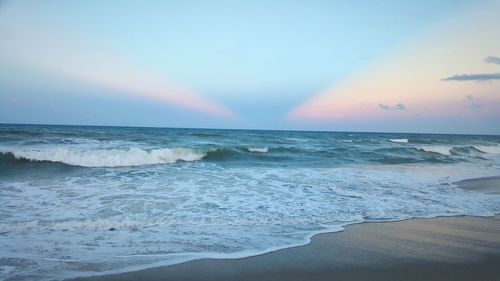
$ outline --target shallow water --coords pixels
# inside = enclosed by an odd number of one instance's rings
[[[500,212],[500,197],[461,190],[455,187],[451,182],[472,177],[498,175],[500,171],[500,136],[357,133],[144,128],[63,126],[0,125],[0,218],[0,278],[16,277],[34,280],[71,277],[124,271],[174,263],[202,257],[240,257],[306,243],[314,233],[341,230],[344,225],[357,222],[397,220],[413,217],[429,217],[467,214],[489,216]]]

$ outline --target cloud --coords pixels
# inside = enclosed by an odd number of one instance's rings
[[[394,106],[386,105],[388,104],[379,103],[379,108],[380,108],[384,110],[406,110],[406,106],[402,103],[399,103]]]
[[[488,63],[500,65],[500,57],[491,56],[489,56],[487,57],[483,60],[485,63]]]
[[[379,106],[380,108],[386,110],[390,110],[391,109],[390,106],[389,106],[385,104],[380,103]]]
[[[406,108],[406,106],[404,104],[400,103],[399,102],[396,106],[396,109],[399,110],[405,110]]]
[[[484,73],[480,74],[465,74],[455,75],[445,78],[444,78],[440,80],[447,81],[481,81],[500,80],[500,73]],[[482,60],[486,63],[495,64],[500,65],[500,57],[490,56],[487,57]]]
[[[472,110],[483,108],[483,104],[481,104],[480,99],[475,97],[472,95],[466,95],[465,98],[468,102],[466,106],[468,108]]]
[[[474,110],[474,109],[478,109],[483,108],[483,105],[479,103],[470,103],[468,106],[468,108]]]
[[[455,75],[445,78],[441,79],[444,81],[483,81],[500,80],[500,73],[484,73],[482,74],[467,74]]]
[[[5,38],[0,37],[0,61],[7,61],[16,65],[40,72],[49,73],[63,79],[68,79],[98,86],[105,89],[111,89],[126,94],[130,94],[163,103],[170,106],[182,108],[195,112],[199,112],[218,117],[237,119],[238,115],[221,104],[214,101],[185,85],[169,80],[164,74],[153,71],[118,52],[114,52],[102,46],[101,42],[96,42],[84,36],[77,37],[66,30],[50,25],[39,24],[36,30],[27,30],[15,25],[8,27],[13,37]]]

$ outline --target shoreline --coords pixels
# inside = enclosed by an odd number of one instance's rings
[[[78,278],[69,280],[105,281],[118,280],[279,280],[479,280],[490,280],[500,275],[500,214],[492,217],[482,217],[462,215],[446,217],[440,216],[433,218],[412,218],[394,221],[356,223],[347,225],[343,231],[313,234],[309,243],[242,258],[203,258],[165,266],[121,273]],[[460,188],[472,191],[496,195],[500,194],[500,176],[462,180],[453,184]]]
[[[127,280],[314,280],[490,280],[500,273],[500,215],[492,217],[458,216],[430,218],[418,218],[389,222],[370,222],[348,225],[344,231],[315,234],[310,243],[252,256],[240,258],[203,258],[171,265],[121,273],[77,278],[67,280],[98,281]]]

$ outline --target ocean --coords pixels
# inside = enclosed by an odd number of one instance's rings
[[[308,243],[313,234],[342,230],[346,225],[355,223],[462,215],[491,216],[500,212],[500,197],[459,189],[453,183],[462,179],[500,175],[500,136],[378,133],[285,131],[152,128],[79,126],[0,125],[0,275],[0,279],[49,280],[121,272],[177,263],[207,257],[221,258],[244,257]]]

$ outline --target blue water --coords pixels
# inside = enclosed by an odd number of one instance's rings
[[[384,221],[418,217],[461,215],[490,216],[500,212],[500,197],[460,190],[452,182],[467,178],[500,174],[500,136],[316,132],[148,128],[71,126],[0,125],[0,278],[16,278],[36,280],[57,279],[125,271],[175,263],[203,257],[241,257],[306,243],[314,233],[341,230],[344,225],[367,221]]]

